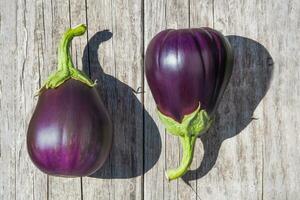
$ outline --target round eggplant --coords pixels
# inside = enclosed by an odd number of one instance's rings
[[[86,26],[82,24],[66,31],[61,40],[58,52],[58,70],[50,76],[38,93],[39,97],[34,113],[30,121],[27,134],[27,147],[29,155],[34,164],[42,171],[50,175],[69,177],[87,176],[93,173],[103,165],[109,154],[112,142],[112,124],[107,112],[97,91],[94,87],[95,84],[80,70],[74,68],[69,51],[70,42],[74,36],[82,35],[86,30]]]
[[[165,30],[157,34],[150,42],[147,49],[145,59],[145,71],[147,80],[151,91],[155,101],[160,119],[165,126],[169,133],[179,137],[183,147],[183,156],[179,168],[167,171],[166,175],[169,180],[176,179],[186,173],[192,161],[195,141],[198,136],[209,128],[213,122],[214,114],[217,106],[231,76],[233,64],[233,54],[229,43],[225,37],[219,32],[210,28],[195,28],[193,29],[183,29],[177,30],[171,29]]]

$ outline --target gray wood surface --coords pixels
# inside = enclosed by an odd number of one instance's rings
[[[25,199],[47,200],[76,199],[143,199],[147,200],[168,199],[194,200],[199,199],[298,199],[300,194],[300,144],[300,111],[300,69],[298,64],[300,55],[300,2],[296,0],[225,1],[171,0],[134,1],[106,0],[47,1],[43,0],[28,1],[24,0],[0,1],[0,154],[0,200]],[[144,53],[149,42],[156,33],[167,28],[185,28],[203,26],[213,27],[227,36],[233,47],[235,56],[233,75],[218,109],[216,122],[212,128],[197,140],[194,159],[190,171],[181,179],[169,182],[165,179],[164,170],[179,165],[181,157],[181,148],[178,140],[166,132],[156,113],[156,107],[143,73]],[[34,166],[27,155],[26,144],[26,130],[37,100],[34,96],[35,92],[57,64],[57,47],[60,36],[69,27],[79,23],[86,23],[89,29],[85,35],[74,39],[71,50],[75,65],[98,81],[97,87],[112,118],[114,125],[114,144],[109,158],[101,170],[89,177],[67,179],[44,175]]]

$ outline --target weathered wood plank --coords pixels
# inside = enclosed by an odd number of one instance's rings
[[[260,21],[258,35],[259,41],[267,47],[274,61],[274,73],[270,89],[262,105],[264,123],[262,129],[264,143],[263,150],[264,156],[263,177],[263,195],[264,199],[295,199],[299,198],[300,184],[300,178],[298,174],[300,170],[299,143],[300,139],[299,132],[299,116],[300,106],[299,102],[300,94],[299,90],[300,84],[300,71],[299,67],[300,45],[300,39],[299,35],[300,25],[300,1],[270,1],[268,0],[263,2],[261,9],[260,18],[257,20]]]
[[[98,87],[101,95],[112,119],[114,127],[114,140],[109,160],[105,164],[103,168],[89,178],[83,178],[83,197],[101,199],[140,199],[142,194],[142,181],[141,177],[143,169],[143,108],[141,102],[140,103],[142,94],[133,94],[135,89],[142,86],[143,79],[142,72],[142,48],[141,15],[141,3],[132,1],[125,2],[121,1],[89,1],[87,6],[88,10],[89,43],[86,50],[92,78],[98,80]],[[84,56],[84,63],[86,63],[86,56]]]
[[[19,83],[19,78],[13,74],[17,71],[17,60],[14,58],[17,54],[17,25],[16,27],[17,19],[17,2],[13,1],[8,2],[0,1],[1,22],[0,31],[1,35],[0,35],[1,77],[0,75],[1,84],[0,89],[1,93],[0,104],[1,108],[0,145],[0,170],[0,199],[10,199],[8,200],[16,199],[16,159],[16,139],[18,131],[15,125],[16,117],[16,102],[15,97],[17,90],[15,83]],[[11,22],[14,22],[13,26]]]
[[[71,27],[75,26],[79,24],[87,24],[87,18],[86,20],[87,14],[87,8],[86,1],[84,0],[78,0],[74,1],[69,1],[69,11],[70,21]],[[78,68],[83,71],[83,65],[82,58],[84,50],[87,44],[88,32],[87,30],[86,34],[73,40],[71,48],[73,62],[76,68]],[[81,176],[80,181],[80,191],[81,199],[83,199],[83,179]]]
[[[189,5],[190,11],[189,21],[190,25],[191,28],[208,27],[213,27],[213,1],[207,0],[208,1],[203,1],[191,0]],[[188,172],[183,178],[183,180],[187,183],[191,185],[193,191],[196,192],[196,198],[194,199],[207,199],[205,198],[201,198],[203,197],[202,192],[198,190],[200,182],[202,181],[199,176],[202,175],[196,171],[193,170],[197,170],[202,163],[202,161],[204,154],[204,147],[202,141],[198,138],[195,145],[194,156],[193,162],[191,166],[192,173]],[[206,184],[209,185],[209,183]]]
[[[261,136],[261,129],[257,121],[251,121],[252,116],[259,118],[259,110],[258,105],[266,93],[270,81],[272,69],[266,62],[269,58],[268,52],[259,44],[245,38],[239,37],[245,32],[248,37],[254,37],[251,33],[256,33],[259,21],[256,20],[259,4],[254,4],[250,1],[241,3],[228,1],[222,4],[214,3],[214,28],[226,34],[237,34],[237,36],[228,37],[234,49],[235,59],[233,75],[219,107],[215,124],[209,132],[201,137],[204,149],[204,157],[197,172],[198,181],[197,186],[198,195],[204,199],[260,199],[262,183],[261,179],[262,169],[262,140],[257,139]],[[248,27],[249,31],[244,30]],[[253,22],[248,25],[247,22]]]
[[[115,64],[115,68],[116,88],[116,99],[112,98],[115,103],[114,123],[114,141],[111,158],[112,164],[112,176],[116,178],[113,183],[115,187],[114,195],[116,199],[142,199],[142,189],[143,157],[143,106],[141,101],[143,93],[135,93],[138,89],[142,87],[143,80],[142,67],[143,61],[142,56],[143,52],[142,45],[143,40],[142,30],[141,11],[142,13],[141,1],[130,0],[126,1],[118,0],[112,3],[114,17],[112,33],[114,34],[112,39],[113,43]],[[127,178],[125,179],[118,179],[120,178]]]
[[[33,111],[35,107],[37,98],[34,97],[35,93],[40,85],[40,75],[39,71],[40,67],[38,53],[39,55],[39,43],[37,30],[40,28],[38,23],[41,22],[36,18],[42,10],[38,2],[34,2],[18,1],[17,20],[17,43],[18,45],[16,54],[17,62],[17,69],[14,74],[19,79],[18,84],[15,84],[17,89],[15,96],[17,100],[15,105],[16,107],[16,120],[14,123],[18,130],[16,140],[16,199],[31,199],[40,198],[45,199],[47,195],[47,176],[34,167],[27,153],[26,138],[27,128]]]
[[[103,77],[102,76],[103,71],[108,74],[115,75],[114,58],[111,32],[102,30],[108,29],[112,30],[112,9],[110,1],[96,1],[92,0],[87,2],[86,9],[87,14],[88,36],[88,42],[84,49],[82,61],[84,71],[88,74],[90,74],[93,80],[98,80],[97,86],[102,99],[111,117],[114,112],[114,108],[113,104],[110,104],[110,98],[114,98],[113,96],[115,92],[115,83],[113,82],[104,85],[107,76]],[[111,177],[111,162],[109,158],[106,162],[102,169],[91,177],[84,177],[82,182],[83,194],[83,199],[114,199],[114,185],[112,184],[112,180],[106,178],[104,179],[96,177],[102,175],[100,176]]]
[[[295,152],[294,148],[287,150],[285,147],[288,139],[277,139],[282,137],[283,132],[278,131],[284,129],[290,134],[298,127],[294,124],[288,127],[280,122],[285,121],[290,122],[292,118],[282,119],[284,115],[269,114],[278,111],[281,106],[274,99],[282,98],[278,91],[274,94],[272,86],[276,88],[281,84],[272,82],[267,96],[263,99],[271,81],[272,71],[274,67],[274,80],[280,80],[280,76],[290,78],[291,74],[276,73],[276,67],[284,66],[288,62],[283,59],[282,55],[288,56],[294,54],[285,50],[280,50],[280,44],[286,31],[292,35],[296,34],[296,20],[294,25],[287,26],[287,17],[276,23],[275,28],[270,21],[275,17],[274,11],[281,3],[261,2],[254,4],[250,0],[242,3],[229,1],[222,4],[216,4],[214,20],[215,28],[227,34],[234,35],[229,37],[235,52],[235,68],[231,82],[218,111],[219,115],[215,129],[211,131],[212,136],[202,137],[206,151],[211,153],[207,162],[213,164],[208,167],[203,166],[202,170],[204,175],[216,162],[215,168],[211,170],[209,174],[198,181],[198,192],[204,199],[211,198],[223,199],[284,199],[295,198],[297,187],[294,183],[300,181],[295,179],[289,184],[290,179],[280,174],[295,175],[296,168],[288,169],[289,161],[282,159],[284,153],[291,156],[295,162],[300,162],[293,156]],[[277,16],[287,16],[288,7],[294,8],[293,19],[300,7],[291,1]],[[222,148],[218,151],[223,140],[233,137],[223,143]],[[252,113],[257,120],[251,122]],[[250,40],[239,36],[246,36],[254,40]],[[279,27],[286,27],[283,32]],[[206,187],[208,183],[214,187]],[[288,106],[286,110],[293,108]],[[216,160],[218,153],[220,157]],[[274,7],[270,8],[271,3]],[[265,48],[259,43],[264,44]]]
[[[219,199],[263,199],[263,152],[264,140],[262,136],[265,132],[264,128],[263,112],[260,104],[268,89],[271,79],[273,66],[268,63],[272,61],[267,50],[257,42],[261,40],[258,34],[263,26],[263,16],[259,14],[263,12],[264,2],[258,2],[254,4],[250,1],[246,1],[241,4],[240,3],[228,1],[221,5],[215,4],[214,10],[215,28],[230,36],[229,38],[234,50],[235,58],[234,69],[232,78],[223,100],[218,111],[219,116],[219,120],[215,127],[215,141],[222,146],[219,153],[219,157],[216,163],[217,174],[222,174],[222,176],[218,175],[218,190],[211,188],[212,193],[208,194],[204,189],[203,194],[209,196],[218,191]],[[204,143],[208,143],[211,139],[207,139]],[[240,36],[247,36],[250,40]],[[252,117],[259,119],[253,121]],[[229,139],[223,142],[227,137]],[[230,15],[225,14],[230,12]]]
[[[145,168],[149,168],[149,171],[145,171],[144,180],[144,199],[149,200],[164,199],[164,186],[167,181],[164,174],[165,166],[165,128],[160,122],[157,115],[155,102],[154,101],[149,87],[145,78],[144,85],[144,104],[145,110],[144,121],[144,162]],[[147,46],[151,39],[157,33],[166,27],[166,20],[165,13],[166,1],[144,1],[144,53],[146,50]],[[153,167],[149,161],[156,163]]]
[[[1,3],[1,58],[2,67],[1,78],[1,95],[6,94],[1,99],[0,108],[3,125],[0,133],[0,159],[1,183],[0,199],[23,199],[46,198],[47,192],[47,188],[41,186],[46,184],[46,176],[33,167],[27,155],[26,144],[26,139],[27,125],[30,119],[32,111],[35,105],[34,94],[35,90],[39,87],[39,69],[38,60],[34,55],[37,49],[36,42],[36,36],[34,32],[35,26],[35,12],[36,10],[35,3],[28,4],[24,1],[17,1],[4,4]]]
[[[173,0],[166,2],[166,28],[173,28],[177,29],[182,28],[189,28],[189,1]],[[169,134],[165,133],[166,156],[165,159],[165,169],[169,169],[178,167],[180,163],[182,155],[182,148],[178,137],[175,137]],[[171,199],[169,200],[178,199],[195,199],[196,193],[187,185],[180,178],[171,182],[166,182],[165,186],[165,190],[164,199]],[[191,184],[192,188],[194,186],[192,182]]]
[[[42,49],[42,53],[44,61],[44,65],[40,68],[41,74],[41,78],[42,82],[56,69],[57,65],[57,49],[59,41],[61,36],[70,26],[70,20],[69,5],[68,1],[43,1],[44,15],[44,35],[45,39],[44,44],[44,48]],[[48,179],[48,198],[51,199],[81,199],[81,183],[80,178],[72,178],[72,179],[49,176]],[[74,41],[78,39],[79,38],[75,38]]]
[[[177,138],[165,133],[165,129],[157,117],[156,106],[147,83],[145,81],[145,99],[144,103],[146,109],[153,118],[159,128],[162,140],[162,154],[158,162],[149,172],[145,174],[145,185],[144,189],[145,199],[196,199],[196,181],[192,182],[189,186],[180,179],[169,182],[165,179],[164,172],[166,169],[178,167],[181,157],[181,149],[180,144]],[[145,27],[145,49],[152,37],[160,31],[169,28],[189,28],[189,1],[178,1],[145,1],[145,21],[144,19]],[[147,156],[158,150],[154,148],[149,148],[148,146],[153,145],[153,138],[147,137],[148,133],[153,130],[147,128],[149,122],[145,119],[145,163],[147,163]],[[157,190],[153,190],[153,188],[157,188]]]
[[[111,13],[111,9],[106,6],[110,6],[110,1],[102,2],[88,1],[87,8],[88,36],[89,42],[85,47],[82,61],[84,71],[91,74],[93,79],[97,79],[99,82],[97,87],[101,86],[102,81],[99,74],[95,74],[100,71],[100,65],[98,59],[100,59],[98,56],[98,49],[99,47],[102,56],[106,57],[106,55],[111,56],[113,51],[111,46],[112,42],[107,38],[108,42],[105,42],[105,32],[103,32],[96,34],[99,31],[105,29],[110,29],[111,25],[111,18],[109,17]],[[113,195],[113,187],[111,187],[111,180],[107,179],[101,179],[85,177],[83,180],[83,199],[112,199]],[[108,177],[111,173],[110,164],[106,165],[101,170],[101,174],[107,174]],[[101,96],[107,106],[107,102],[109,102],[107,98],[103,98],[111,95],[103,95],[103,91],[101,91]],[[114,68],[104,68],[103,69],[108,71],[108,73],[114,74]],[[110,85],[110,89],[114,88],[114,84]],[[109,113],[113,113],[112,112],[109,106]],[[107,59],[108,61],[111,60],[113,64],[113,59]],[[109,90],[107,91],[113,93],[113,90]],[[101,13],[97,11],[102,10]],[[104,6],[107,9],[103,9]],[[103,55],[102,52],[106,52]],[[108,160],[107,163],[111,163]],[[102,50],[103,47],[105,51]]]

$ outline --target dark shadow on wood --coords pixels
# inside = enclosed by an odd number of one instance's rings
[[[109,158],[101,169],[100,169],[90,177],[107,179],[116,178],[130,178],[142,175],[143,174],[153,167],[159,158],[161,151],[161,140],[158,128],[151,117],[137,98],[136,95],[141,95],[142,91],[138,88],[132,88],[114,77],[105,73],[102,68],[99,61],[98,52],[99,46],[104,42],[112,38],[113,34],[107,30],[97,32],[97,33],[90,38],[84,50],[83,60],[82,58],[84,72],[91,75],[91,78],[98,81],[97,88],[110,115],[114,126],[114,135],[113,144]],[[150,139],[151,141],[147,143],[147,147],[144,147],[143,124],[147,124],[147,129],[152,131],[147,132],[145,139]],[[151,151],[144,151],[144,148],[151,148]],[[111,71],[118,70],[118,66],[117,66]],[[148,160],[143,161],[144,157]]]
[[[187,183],[192,180],[198,179],[203,177],[212,169],[216,162],[222,142],[227,139],[235,136],[250,124],[252,120],[261,120],[253,118],[253,113],[256,108],[267,92],[272,79],[273,69],[273,60],[266,48],[257,42],[251,39],[234,35],[231,35],[227,37],[232,46],[234,54],[234,62],[233,73],[223,97],[217,110],[216,121],[209,131],[200,136],[204,149],[204,154],[203,159],[199,167],[195,170],[188,171],[183,177],[183,180]],[[200,148],[196,146],[195,148]]]

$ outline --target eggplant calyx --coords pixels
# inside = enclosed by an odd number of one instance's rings
[[[58,64],[57,71],[50,75],[47,80],[37,93],[40,94],[43,89],[47,89],[51,88],[52,89],[56,88],[69,79],[72,78],[81,82],[91,87],[95,86],[97,84],[94,82],[86,75],[81,71],[75,68],[73,63],[72,61],[72,57],[69,50],[71,42],[74,37],[83,35],[87,29],[85,24],[80,24],[76,26],[67,30],[63,35],[60,41],[60,43],[58,49]]]
[[[182,145],[183,153],[182,159],[180,165],[177,169],[168,170],[166,173],[166,176],[169,181],[176,179],[184,175],[188,170],[192,162],[195,142],[198,136],[208,130],[213,122],[213,120],[204,109],[200,110],[200,102],[198,108],[193,112],[191,114],[185,115],[181,123],[180,123],[169,117],[165,115],[158,110],[157,111],[160,119],[165,126],[166,130],[171,134],[179,137]]]
[[[75,68],[70,68],[71,75],[71,79],[72,78],[76,80],[80,81],[91,87],[94,87],[96,85],[96,81],[94,82],[85,74],[79,70]]]

